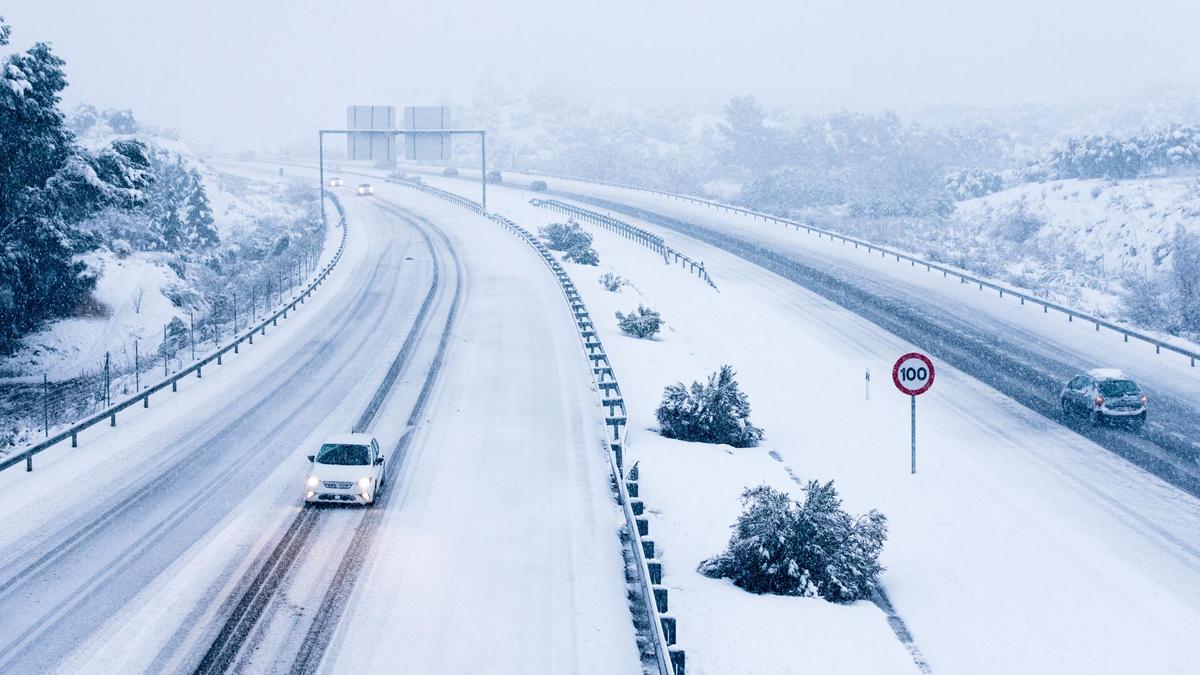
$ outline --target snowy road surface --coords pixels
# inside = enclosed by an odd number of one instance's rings
[[[421,235],[381,200],[359,200],[343,189],[352,228],[345,259],[329,283],[299,312],[220,368],[205,370],[203,384],[161,397],[113,430],[98,428],[81,437],[81,447],[47,450],[34,474],[12,471],[0,475],[6,503],[0,521],[0,672],[159,672],[192,670],[297,511],[307,455],[323,436],[355,425],[404,342],[433,279],[434,260]],[[617,511],[609,493],[590,382],[568,315],[552,279],[532,254],[497,227],[437,202],[423,205],[463,257],[462,306],[423,417],[408,429],[408,417],[437,349],[439,329],[429,330],[369,429],[392,449],[408,433],[407,458],[391,457],[394,475],[387,502],[371,512],[379,530],[360,561],[365,577],[340,587],[352,593],[350,604],[337,607],[329,649],[318,654],[339,673],[348,662],[374,672],[394,669],[396,654],[450,673],[472,665],[494,672],[638,672],[638,658],[623,585]],[[364,518],[362,510],[321,509],[311,536],[246,640],[255,649],[236,653],[235,666],[251,671],[286,670],[348,550]],[[429,324],[436,328],[449,305],[441,291]]]
[[[822,673],[900,672],[913,667],[873,606],[834,607],[818,601],[752,596],[694,573],[698,562],[722,550],[738,510],[741,489],[764,481],[799,496],[802,481],[835,479],[850,511],[879,508],[889,517],[891,536],[884,552],[884,586],[933,673],[1193,673],[1200,651],[1192,635],[1200,617],[1200,501],[1112,454],[1092,441],[1010,399],[965,371],[944,364],[935,387],[919,401],[919,474],[908,474],[908,400],[892,389],[886,373],[895,357],[913,347],[910,342],[769,270],[700,241],[666,230],[667,242],[708,263],[722,290],[718,292],[628,240],[591,226],[602,267],[568,266],[596,320],[630,406],[630,458],[641,462],[641,486],[664,563],[664,577],[689,657],[689,673],[789,672],[790,664],[805,664]],[[703,377],[722,363],[733,363],[754,407],[753,420],[767,429],[768,439],[758,450],[733,450],[672,442],[647,431],[664,385]],[[642,302],[661,311],[668,326],[661,339],[649,342],[622,336],[607,316]],[[533,229],[563,216],[526,204],[534,193],[496,188],[488,197],[494,209]],[[594,279],[607,270],[628,277],[634,285],[615,295],[601,289]],[[868,366],[876,377],[870,401],[865,400],[863,373]],[[427,182],[468,193],[471,185],[432,178]]]

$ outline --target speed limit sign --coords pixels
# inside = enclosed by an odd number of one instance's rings
[[[913,352],[901,356],[893,366],[893,381],[895,385],[902,393],[912,396],[916,396],[924,393],[932,386],[935,375],[935,369],[931,360],[924,354]]]
[[[911,473],[916,474],[916,397],[931,389],[935,375],[935,369],[933,363],[926,355],[912,351],[900,357],[893,366],[893,381],[898,390],[911,397]]]

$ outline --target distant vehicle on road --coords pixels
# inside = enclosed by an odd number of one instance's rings
[[[420,176],[399,171],[394,171],[388,174],[388,180],[404,182],[421,185],[423,182]]]
[[[359,183],[356,189],[356,195],[362,196],[373,195],[374,191],[372,185],[369,183]]]
[[[344,184],[342,178],[333,177],[328,180],[328,187],[340,187]]]
[[[530,189],[533,191],[544,192],[548,190],[548,186],[546,182],[542,180],[535,180],[530,183]]]
[[[451,177],[456,177],[460,174],[457,169],[453,167],[447,167],[442,172],[444,176]]]
[[[332,436],[325,441],[315,455],[309,455],[310,469],[305,485],[305,503],[355,503],[365,505],[373,505],[385,480],[385,459],[375,438],[365,433],[350,433]]]
[[[491,183],[502,183],[502,175],[500,171],[496,170],[493,170],[486,173],[486,182]]]
[[[1144,424],[1147,417],[1148,397],[1133,380],[1117,369],[1093,369],[1070,380],[1062,391],[1060,398],[1063,412],[1068,416],[1085,416],[1094,424],[1117,421],[1128,422],[1138,429]]]

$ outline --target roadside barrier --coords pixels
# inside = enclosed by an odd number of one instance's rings
[[[24,461],[27,471],[33,471],[33,456],[69,438],[72,448],[78,447],[78,433],[108,419],[110,427],[117,427],[117,413],[140,403],[143,408],[149,408],[152,395],[170,386],[171,392],[177,392],[180,381],[193,375],[201,380],[204,367],[212,363],[223,365],[223,357],[230,352],[238,354],[243,343],[253,344],[256,332],[265,337],[268,325],[273,327],[278,325],[278,319],[287,319],[289,311],[297,310],[318,286],[322,284],[340,260],[346,244],[347,228],[344,208],[336,196],[330,194],[330,198],[339,214],[340,242],[330,262],[323,266],[309,284],[301,289],[292,299],[266,318],[234,337],[231,341],[193,364],[126,398],[90,416],[39,442],[14,451],[12,455],[0,461],[0,472]]]
[[[531,232],[502,215],[485,212],[480,204],[456,194],[420,183],[384,179],[388,182],[414,189],[464,207],[500,225],[517,236],[540,256],[554,275],[573,315],[585,354],[590,363],[593,380],[602,407],[605,432],[603,442],[613,481],[632,543],[630,547],[638,576],[641,598],[648,616],[659,675],[685,675],[685,651],[677,645],[677,621],[668,611],[668,589],[662,585],[662,565],[657,559],[653,540],[648,537],[649,527],[639,495],[636,466],[626,475],[624,465],[627,429],[627,414],[620,386],[587,309],[574,284],[556,256]]]
[[[546,208],[598,225],[639,243],[662,255],[666,263],[676,262],[706,282],[715,290],[719,290],[708,273],[703,262],[697,262],[667,245],[664,238],[605,214],[576,206],[552,199],[532,199],[529,203],[536,207]]]

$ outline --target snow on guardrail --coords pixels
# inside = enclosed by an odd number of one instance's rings
[[[230,342],[191,365],[128,397],[86,418],[39,442],[14,451],[11,455],[0,461],[0,472],[24,461],[27,471],[33,471],[32,456],[37,454],[67,439],[71,438],[71,447],[78,447],[78,434],[108,418],[111,427],[116,427],[117,413],[141,402],[144,408],[149,408],[150,396],[170,386],[172,393],[177,391],[179,381],[193,374],[202,379],[203,367],[215,361],[217,365],[223,365],[223,356],[229,352],[240,353],[240,345],[244,342],[252,345],[255,332],[265,336],[267,325],[276,326],[279,318],[286,319],[290,310],[295,310],[325,280],[340,260],[346,244],[347,226],[344,208],[335,195],[329,194],[330,198],[339,214],[340,242],[330,262],[320,269],[319,273],[287,303],[255,325],[233,338]]]

